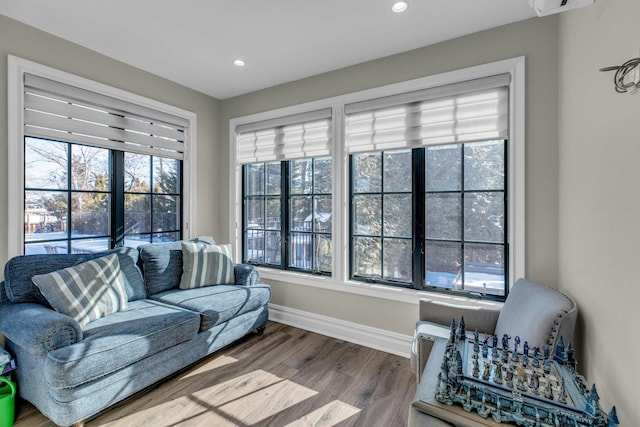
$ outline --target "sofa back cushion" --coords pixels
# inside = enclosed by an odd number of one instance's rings
[[[553,349],[560,334],[564,334],[564,342],[569,342],[572,337],[577,308],[573,300],[556,290],[545,285],[529,281],[525,279],[519,279],[512,288],[499,315],[496,326],[495,333],[500,339],[506,333],[512,338],[519,336],[523,344],[526,340],[531,348],[539,347],[542,351],[547,344]]]
[[[6,262],[4,271],[6,295],[11,302],[37,302],[42,304],[49,305],[47,301],[32,280],[33,276],[48,273],[77,265],[81,263],[113,253],[117,253],[127,295],[129,301],[146,298],[146,293],[141,273],[137,265],[138,261],[138,250],[131,248],[118,248],[108,251],[86,254],[41,254],[17,256]]]
[[[141,266],[144,276],[144,284],[149,295],[155,294],[179,287],[183,271],[182,254],[182,241],[159,243],[153,243],[140,246],[138,248],[140,255]],[[205,236],[189,240],[187,242],[200,242],[210,244],[215,244],[214,238]]]

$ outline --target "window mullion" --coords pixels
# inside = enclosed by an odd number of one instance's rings
[[[125,210],[124,179],[124,152],[113,150],[111,152],[111,212],[110,225],[111,231],[110,248],[119,247],[124,246],[125,224]]]
[[[281,268],[286,269],[289,265],[290,259],[289,250],[290,241],[289,236],[291,228],[290,222],[291,220],[289,212],[290,208],[290,186],[289,182],[290,176],[290,168],[289,161],[281,161],[281,231],[280,229],[281,236]],[[267,204],[265,200],[265,210]]]
[[[465,144],[461,144],[460,149],[461,162],[460,187],[461,225],[460,229],[461,249],[461,268],[460,272],[461,278],[462,290],[466,290],[465,271],[466,267],[465,254],[465,158],[464,154],[465,148]]]
[[[380,163],[381,167],[380,171],[381,175],[380,188],[380,216],[381,220],[380,229],[380,279],[385,281],[385,252],[384,248],[385,244],[385,198],[385,151],[380,152]]]
[[[425,232],[426,226],[425,197],[426,189],[426,160],[425,162],[426,151],[424,148],[412,149],[412,189],[413,195],[412,222],[413,258],[412,262],[413,280],[413,284],[414,288],[421,289],[425,288],[426,264],[425,260],[426,246]]]
[[[509,238],[508,238],[510,230],[510,212],[508,184],[508,177],[510,172],[508,158],[509,160],[508,145],[507,140],[502,141],[504,145],[503,154],[504,173],[503,180],[503,205],[504,209],[503,216],[503,239],[504,275],[505,281],[504,293],[505,299],[508,294],[511,284],[509,280],[510,276],[510,263]]]
[[[67,147],[67,204],[66,220],[67,248],[67,253],[71,253],[71,249],[72,227],[73,227],[72,220],[72,202],[73,204],[72,189],[72,144],[68,144]]]

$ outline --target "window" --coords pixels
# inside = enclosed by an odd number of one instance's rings
[[[506,249],[507,203],[505,190],[507,186],[505,170],[506,141],[484,141],[471,143],[427,147],[426,152],[426,186],[425,207],[426,241],[425,248],[426,278],[424,286],[458,290],[500,296],[505,296],[507,281],[507,253]]]
[[[240,128],[239,147],[246,160],[271,159],[276,158],[289,160],[247,163],[243,165],[243,232],[242,259],[248,262],[276,268],[326,274],[332,272],[332,158],[326,156],[330,151],[330,109],[289,118],[281,123],[268,122],[260,124],[254,129],[248,127]]]
[[[431,288],[505,296],[507,291],[505,252],[506,245],[505,140],[493,140],[508,134],[508,76],[500,75],[481,80],[372,100],[346,106],[346,143],[351,155],[352,192],[351,257],[351,279],[377,281],[420,289]],[[388,148],[380,151],[368,151],[379,147]]]
[[[412,154],[410,150],[400,150],[387,152],[361,153],[353,155],[351,160],[352,182],[352,276],[358,278],[410,284],[413,280],[412,262],[412,239],[413,235],[412,224]]]
[[[248,262],[282,268],[318,273],[330,273],[332,269],[332,251],[331,228],[332,207],[331,184],[331,159],[323,157],[307,159],[244,165],[244,210],[245,214],[244,229],[243,259]]]
[[[514,279],[524,276],[524,58],[518,58],[354,93],[231,120],[231,137],[236,147],[232,155],[236,169],[230,180],[233,186],[231,218],[238,226],[235,236],[245,258],[263,266],[263,276],[275,280],[415,303],[416,290],[445,292],[504,300]],[[301,140],[286,136],[285,126],[306,124],[309,113],[332,109],[328,125],[333,138],[322,153]],[[316,173],[319,161],[326,162],[333,184],[329,195],[316,180],[328,175]],[[319,243],[330,239],[332,268],[324,270]],[[292,273],[287,270],[325,273],[320,278]],[[325,235],[322,229],[324,217],[330,220],[331,232]],[[331,215],[324,215],[331,200]],[[299,185],[295,176],[304,176]]]
[[[14,57],[10,57],[10,75],[16,83],[11,99],[19,108],[22,127],[10,127],[10,135],[23,142],[10,147],[10,166],[17,174],[11,173],[10,189],[23,204],[10,211],[10,223],[24,222],[9,253],[73,253],[94,252],[125,245],[134,247],[147,242],[178,240],[183,236],[189,215],[185,210],[185,182],[189,181],[183,172],[191,134],[190,126],[195,120],[195,115],[153,101]]]

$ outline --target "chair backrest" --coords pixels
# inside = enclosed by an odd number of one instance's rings
[[[530,348],[539,347],[542,351],[548,343],[552,351],[561,335],[566,343],[571,342],[577,315],[577,306],[571,298],[550,287],[523,279],[519,279],[513,286],[500,313],[496,326],[495,333],[500,339],[505,333],[513,338],[519,336],[523,344],[527,340]]]

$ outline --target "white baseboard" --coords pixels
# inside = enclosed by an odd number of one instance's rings
[[[269,304],[269,316],[270,320],[338,339],[361,345],[403,357],[409,358],[412,340],[411,336],[388,331],[313,313],[273,304]]]

